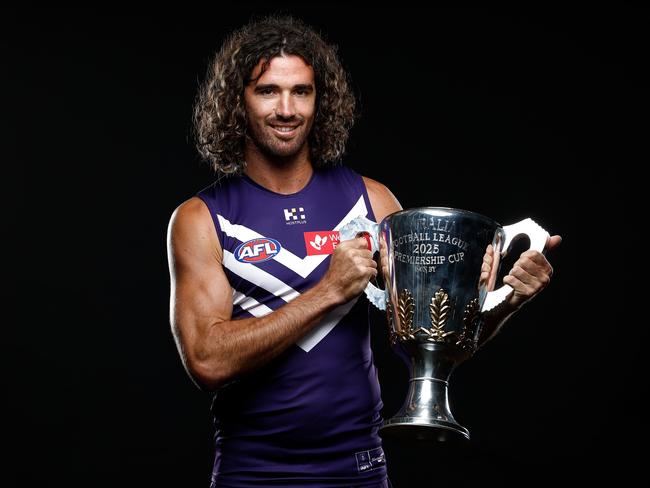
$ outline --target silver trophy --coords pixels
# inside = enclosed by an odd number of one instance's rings
[[[385,421],[381,429],[385,433],[400,437],[445,440],[460,436],[469,440],[469,431],[456,422],[451,412],[448,397],[449,378],[456,367],[472,356],[477,349],[481,335],[483,313],[495,308],[506,299],[512,288],[506,284],[494,290],[500,263],[514,238],[522,234],[528,236],[531,249],[543,252],[549,233],[529,218],[511,225],[503,226],[489,218],[474,212],[444,207],[420,207],[392,213],[378,224],[359,216],[340,229],[341,240],[353,239],[363,232],[370,233],[373,252],[379,251],[381,276],[385,285],[384,291],[370,282],[365,291],[370,301],[380,309],[387,312],[391,347],[406,363],[410,372],[409,390],[403,406],[393,418]],[[481,267],[488,244],[494,247],[494,260],[488,279],[481,279]]]

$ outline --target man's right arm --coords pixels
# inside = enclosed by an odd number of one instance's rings
[[[194,197],[180,205],[171,216],[167,236],[168,258],[171,281],[170,320],[174,337],[185,368],[197,385],[206,390],[214,389],[247,372],[263,366],[297,341],[316,324],[332,309],[347,302],[361,293],[369,280],[376,275],[376,265],[363,238],[342,242],[332,256],[329,269],[320,282],[287,304],[263,317],[232,320],[232,289],[222,268],[222,252],[208,208],[199,198]]]

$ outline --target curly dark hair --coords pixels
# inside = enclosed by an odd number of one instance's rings
[[[193,111],[194,137],[196,146],[200,154],[218,174],[241,174],[245,166],[244,153],[244,144],[247,131],[247,118],[244,103],[244,88],[252,81],[251,74],[255,66],[263,59],[262,74],[266,70],[274,57],[285,55],[298,55],[314,70],[317,96],[315,121],[308,139],[311,159],[315,167],[322,167],[339,162],[344,151],[350,130],[356,118],[355,98],[348,81],[348,75],[337,58],[336,46],[328,44],[312,27],[291,16],[271,16],[252,21],[231,34],[211,61],[206,78],[199,90]]]

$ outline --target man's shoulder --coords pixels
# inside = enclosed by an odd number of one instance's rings
[[[364,176],[362,176],[375,217],[377,222],[379,222],[386,216],[402,209],[401,205],[397,199],[387,186],[371,178]]]
[[[369,195],[372,194],[380,197],[393,196],[393,195],[389,188],[384,184],[376,180],[366,176],[362,175],[363,180]]]
[[[216,256],[217,262],[221,263],[222,255],[220,243],[207,205],[196,195],[179,204],[173,211],[168,225],[167,238],[168,251],[170,255],[178,256],[183,255],[187,257],[202,259],[211,256]]]
[[[210,223],[210,212],[205,202],[197,196],[193,196],[180,204],[174,209],[170,218],[170,226],[178,227],[183,229],[191,227],[201,227]]]

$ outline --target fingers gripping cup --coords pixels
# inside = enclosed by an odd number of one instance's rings
[[[364,231],[357,233],[357,237],[361,237],[365,239],[366,241],[368,250],[372,252],[373,250],[373,242],[369,232],[365,231]]]
[[[506,254],[513,239],[521,234],[529,236],[531,250],[543,251],[550,234],[529,218],[505,227],[483,215],[463,210],[443,207],[419,207],[393,213],[377,224],[363,217],[357,217],[340,229],[341,240],[353,239],[363,232],[369,233],[373,253],[379,250],[380,268],[386,288],[382,290],[370,282],[364,291],[372,303],[387,313],[391,347],[406,362],[410,376],[407,397],[402,407],[394,417],[384,422],[381,432],[402,437],[445,440],[454,437],[469,438],[469,431],[454,420],[448,401],[449,379],[454,368],[471,357],[477,349],[483,314],[505,301],[512,289],[507,285],[494,289],[501,260]],[[489,271],[483,265],[488,245],[492,245],[494,254]]]

